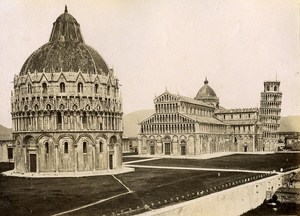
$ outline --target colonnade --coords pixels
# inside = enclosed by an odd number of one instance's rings
[[[280,116],[280,108],[275,107],[278,109],[269,109],[270,107],[266,108],[261,108],[260,114],[263,115],[267,115]]]
[[[111,130],[122,131],[122,119],[121,114],[115,113],[104,112],[80,111],[46,111],[44,112],[32,112],[22,113],[19,115],[15,114],[12,118],[13,122],[13,127],[14,131],[36,131],[59,130]]]
[[[188,124],[145,124],[141,126],[141,133],[149,134],[154,133],[194,133],[195,131],[195,125],[192,123]]]
[[[178,109],[179,107],[177,103],[169,103],[167,104],[157,104],[155,105],[156,113],[171,113],[178,112]]]
[[[282,97],[281,93],[276,93],[278,92],[271,94],[273,93],[268,92],[267,94],[262,94],[261,96],[261,100],[264,101],[281,101]]]
[[[175,113],[180,111],[185,113],[188,114],[197,115],[208,116],[212,116],[214,112],[213,110],[206,109],[198,106],[192,105],[187,104],[189,103],[183,103],[179,105],[178,103],[156,103],[155,106],[156,113]]]

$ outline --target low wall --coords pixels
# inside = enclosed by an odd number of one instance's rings
[[[171,206],[166,207],[141,214],[139,215],[148,215],[146,216],[155,215],[167,216],[188,215],[190,216],[195,215],[207,215],[211,216],[216,215],[227,215],[231,216],[236,215],[240,215],[248,211],[257,207],[262,204],[266,197],[266,192],[271,191],[275,192],[283,184],[284,176],[288,174],[293,171],[289,171],[291,172],[281,173],[270,177],[245,184],[241,185],[225,190],[202,197],[182,203]]]

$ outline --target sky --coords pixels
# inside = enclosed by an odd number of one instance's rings
[[[220,100],[220,105],[226,108],[236,108],[259,107],[261,90],[263,92],[263,82],[267,80],[277,80],[281,81],[282,101],[282,116],[295,115],[300,115],[300,99],[299,10],[299,0],[188,0],[87,0],[83,1],[75,0],[0,0],[0,24],[1,28],[0,39],[0,95],[1,101],[0,124],[11,128],[10,100],[13,76],[19,73],[22,66],[31,53],[44,44],[48,42],[53,24],[58,16],[64,12],[65,5],[80,25],[82,34],[86,43],[96,49],[110,67],[114,69],[116,75],[120,81],[123,98],[123,110],[125,114],[142,109],[154,109],[153,99],[165,91],[190,97],[195,97],[206,77]]]

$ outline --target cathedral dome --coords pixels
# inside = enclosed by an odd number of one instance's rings
[[[215,92],[208,84],[208,82],[207,77],[204,82],[204,86],[202,87],[201,87],[196,96],[195,99],[202,99],[204,97],[217,97],[216,93]]]
[[[80,31],[80,25],[72,15],[68,13],[67,8],[65,8],[65,12],[58,17],[54,23],[49,41],[34,52],[29,57],[25,62],[21,70],[20,75],[25,75],[34,72],[44,72],[48,73],[53,72],[76,72],[81,71],[82,73],[97,74],[107,75],[109,72],[109,68],[103,59],[96,50],[84,43],[84,41]]]

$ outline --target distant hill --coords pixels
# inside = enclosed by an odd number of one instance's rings
[[[287,116],[285,117],[281,117],[279,132],[300,132],[300,116]]]
[[[7,128],[1,125],[0,126],[0,140],[11,140],[12,138],[12,130],[11,128]]]
[[[123,121],[124,129],[123,136],[126,137],[137,137],[139,129],[138,122],[140,122],[153,114],[154,114],[154,110],[150,109],[152,110],[140,110],[133,112],[130,113],[123,116]]]

